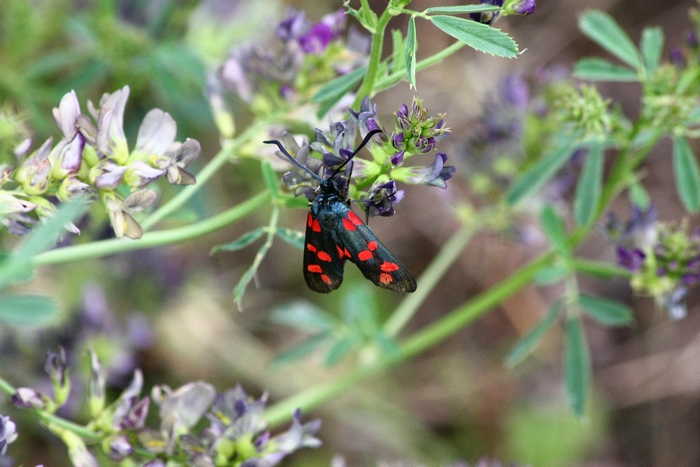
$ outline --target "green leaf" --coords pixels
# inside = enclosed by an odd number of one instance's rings
[[[66,233],[66,226],[76,220],[86,210],[87,204],[80,201],[76,201],[62,204],[53,216],[44,223],[38,226],[17,251],[16,256],[32,257],[54,246],[60,237]]]
[[[475,21],[449,16],[434,16],[430,18],[434,25],[446,33],[469,46],[477,50],[494,55],[503,57],[512,58],[518,56],[518,48],[516,43],[506,34],[499,30]]]
[[[567,268],[560,265],[553,265],[548,267],[543,268],[538,271],[534,279],[537,284],[544,285],[548,285],[560,282],[563,279],[567,276],[569,272]]]
[[[274,309],[270,315],[270,320],[273,324],[291,327],[304,332],[318,332],[332,329],[339,324],[338,320],[330,314],[308,302],[302,301],[295,301]]]
[[[683,137],[674,138],[673,157],[673,163],[678,193],[683,204],[688,211],[695,212],[700,208],[700,173],[695,156],[687,141]]]
[[[590,356],[581,321],[578,317],[567,318],[566,327],[565,358],[564,363],[566,389],[571,409],[575,415],[579,416],[583,415],[588,395],[591,377]]]
[[[330,337],[330,333],[322,333],[311,337],[310,337],[284,351],[273,359],[272,364],[275,365],[281,365],[288,364],[303,358],[311,353],[324,343]]]
[[[541,214],[541,223],[543,230],[554,247],[561,255],[568,258],[571,254],[565,226],[563,221],[550,205],[546,205]]]
[[[484,4],[475,4],[473,5],[450,6],[438,7],[433,7],[425,9],[425,13],[459,14],[478,12],[493,12],[500,11],[502,7]]]
[[[625,67],[613,64],[606,60],[601,58],[591,57],[579,59],[574,68],[573,75],[578,78],[587,80],[598,81],[629,82],[639,81],[639,77],[636,71]]]
[[[285,207],[293,209],[307,209],[308,211],[309,206],[309,202],[307,198],[303,196],[282,196],[283,203]]]
[[[373,341],[376,345],[382,352],[384,355],[394,357],[400,357],[401,353],[400,352],[401,349],[397,342],[385,333],[380,330],[373,335]]]
[[[0,264],[0,290],[4,288],[11,283],[25,281],[31,278],[33,274],[32,258],[54,246],[62,235],[66,234],[66,226],[83,214],[86,208],[86,204],[80,201],[63,203],[51,218],[44,223],[39,225],[25,240],[15,253],[5,257]]]
[[[524,174],[515,181],[507,193],[506,198],[508,204],[512,206],[518,203],[522,199],[541,188],[550,178],[554,176],[559,169],[568,161],[574,149],[571,144],[565,144],[552,152],[535,164]]]
[[[663,30],[659,27],[650,27],[644,29],[642,33],[641,46],[641,51],[646,67],[647,73],[651,74],[658,68],[662,55],[664,43],[664,35]]]
[[[600,323],[609,326],[622,326],[629,325],[633,320],[632,310],[627,306],[620,302],[599,297],[582,294],[578,296],[578,302],[581,306],[584,312]]]
[[[644,187],[639,181],[635,181],[629,185],[629,196],[631,203],[643,209],[647,209],[651,203],[651,199],[648,193]]]
[[[597,144],[593,144],[589,150],[577,188],[574,203],[575,217],[579,226],[586,226],[595,221],[595,217],[600,200],[602,189],[604,159],[603,158],[603,148]]]
[[[406,69],[405,55],[405,51],[406,47],[401,31],[397,29],[392,29],[392,53],[391,64],[390,68],[392,72],[397,72]]]
[[[260,227],[244,234],[237,239],[229,243],[220,245],[213,247],[210,254],[213,254],[224,251],[237,251],[245,248],[253,243],[261,237],[265,232],[265,227]]]
[[[411,16],[409,20],[405,48],[405,59],[408,84],[415,89],[416,87],[416,64],[417,42],[415,20],[415,16]]]
[[[276,230],[276,235],[289,244],[299,249],[303,250],[304,246],[304,242],[305,234],[302,232],[297,230],[286,228],[279,228],[279,226]]]
[[[37,295],[5,295],[0,298],[0,321],[9,325],[20,326],[44,326],[50,323],[56,316],[58,311],[54,302],[48,297]]]
[[[359,332],[353,332],[336,341],[329,350],[324,360],[324,364],[327,366],[332,366],[338,363],[354,349],[357,343],[361,342],[361,337]]]
[[[335,79],[322,87],[312,99],[313,102],[321,104],[316,115],[320,118],[338,102],[342,97],[353,89],[362,79],[366,73],[366,66],[362,66],[350,72]]]
[[[506,359],[506,365],[510,367],[514,367],[522,361],[533,352],[536,347],[549,330],[556,322],[562,311],[562,303],[560,299],[559,301],[555,302],[548,312],[529,333],[524,336],[513,348]]]
[[[261,167],[264,181],[266,186],[275,200],[280,197],[279,184],[279,179],[270,162],[266,160],[261,160]]]
[[[583,15],[579,23],[579,27],[584,34],[603,48],[624,62],[636,69],[641,69],[642,65],[639,53],[630,38],[614,19],[604,12],[594,10],[588,12]]]
[[[610,279],[620,277],[626,278],[630,276],[630,271],[614,264],[588,260],[578,258],[574,260],[574,268],[579,272],[601,279]]]
[[[341,308],[341,319],[351,328],[361,330],[363,335],[369,336],[375,333],[379,328],[377,316],[379,312],[373,291],[368,286],[362,285],[347,290],[343,297]]]

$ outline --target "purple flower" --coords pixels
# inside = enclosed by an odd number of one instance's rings
[[[623,267],[631,271],[631,272],[635,272],[639,270],[643,264],[646,256],[642,251],[636,248],[632,250],[630,250],[621,246],[618,246],[616,251],[618,256],[618,264]]]
[[[371,131],[381,129],[376,121],[377,107],[376,103],[373,106],[368,97],[365,97],[361,104],[360,111],[358,112],[351,108],[348,110],[353,119],[357,121],[358,128],[360,129],[360,136],[363,137]]]
[[[528,15],[534,12],[535,6],[535,0],[521,0],[521,2],[513,7],[516,13],[522,15]]]
[[[11,421],[9,417],[7,416],[0,415],[0,456],[4,456],[7,451],[7,445],[13,442],[17,438],[16,427],[15,423]]]
[[[687,67],[687,60],[683,51],[680,47],[674,47],[670,52],[670,61],[679,68],[683,68]]]
[[[18,388],[11,398],[13,404],[20,408],[28,408],[40,410],[44,410],[48,407],[53,405],[53,401],[47,396],[31,388],[25,387]]]
[[[290,10],[288,16],[280,22],[275,31],[276,36],[283,41],[288,41],[297,39],[306,33],[310,28],[310,23],[306,20],[304,11]]]
[[[366,207],[367,212],[369,216],[380,216],[387,217],[392,216],[395,212],[393,205],[398,203],[405,197],[405,190],[397,190],[395,180],[390,180],[389,182],[383,183],[372,187],[366,200],[362,200]]]
[[[301,409],[296,409],[293,415],[292,425],[288,431],[270,439],[262,456],[260,465],[265,466],[272,466],[276,465],[285,457],[295,451],[303,447],[307,447],[316,448],[321,446],[321,441],[314,436],[320,429],[321,425],[321,421],[317,419],[303,424],[301,422]]]
[[[671,319],[676,320],[685,318],[687,315],[687,305],[683,302],[687,296],[689,291],[686,287],[681,285],[657,299],[657,303],[665,309]]]
[[[133,453],[134,450],[126,435],[116,435],[109,440],[109,451],[108,456],[112,462],[119,462],[123,460]]]
[[[439,187],[443,189],[447,187],[446,181],[452,177],[455,171],[455,167],[443,165],[449,157],[444,153],[437,153],[432,164],[425,167],[411,167],[394,169],[391,174],[398,180],[412,184],[421,184]]]
[[[520,74],[508,74],[498,82],[498,92],[501,102],[503,103],[519,109],[525,109],[529,102],[529,86]]]
[[[299,43],[305,52],[311,54],[320,54],[324,52],[331,41],[339,37],[345,26],[344,10],[338,10],[337,12],[324,16],[320,22],[311,27],[310,31],[298,38]]]

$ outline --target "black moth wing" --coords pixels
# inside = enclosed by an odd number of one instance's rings
[[[332,234],[332,228],[336,225],[335,218],[341,215],[336,212],[313,209],[308,214],[304,250],[303,264],[305,281],[311,290],[321,293],[328,293],[338,288],[342,283],[345,258],[341,259],[338,248]]]
[[[346,206],[341,204],[345,209],[343,215],[339,220],[335,230],[338,236],[338,242],[344,253],[343,258],[348,259],[356,264],[365,277],[379,287],[399,292],[414,292],[417,287],[416,280],[404,265],[378,240],[376,236],[362,220],[351,210]]]

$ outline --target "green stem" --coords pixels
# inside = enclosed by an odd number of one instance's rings
[[[380,17],[372,37],[372,43],[370,53],[370,57],[364,80],[357,93],[356,98],[351,108],[358,108],[365,96],[370,96],[373,92],[375,83],[378,73],[382,55],[384,36],[384,32],[392,16],[387,8]]]
[[[384,332],[391,337],[395,337],[414,315],[417,310],[451,266],[460,256],[463,250],[477,231],[482,228],[484,224],[471,223],[460,228],[444,245],[420,277],[418,289],[412,294],[407,296],[387,321],[384,326]]]
[[[48,424],[53,424],[69,430],[84,437],[94,439],[99,439],[99,435],[93,431],[86,428],[85,427],[64,419],[53,414],[47,413],[40,410],[32,409],[30,408]],[[11,395],[15,394],[16,390],[13,386],[0,376],[0,389]]]
[[[43,265],[64,263],[73,261],[96,258],[112,254],[148,248],[168,245],[192,239],[212,232],[228,225],[254,212],[269,202],[271,198],[270,193],[266,191],[255,196],[238,205],[208,219],[188,226],[161,231],[146,233],[140,240],[132,241],[125,239],[113,239],[56,249],[35,256],[32,260],[34,265]]]
[[[435,54],[422,60],[417,62],[416,67],[417,72],[430,67],[440,62],[452,54],[453,54],[465,46],[465,44],[461,42],[455,42],[455,43]],[[378,80],[375,85],[373,90],[373,94],[389,88],[393,86],[397,83],[406,78],[406,71],[402,69],[402,70],[394,72]]]
[[[13,395],[16,391],[16,390],[12,385],[2,378],[0,376],[0,389],[11,395]]]
[[[481,294],[469,302],[401,342],[397,353],[383,358],[370,365],[356,369],[334,381],[323,383],[307,389],[272,406],[265,412],[264,417],[270,425],[276,426],[289,419],[292,412],[297,408],[307,411],[341,394],[359,382],[374,374],[399,363],[443,341],[457,332],[467,324],[472,322],[506,299],[515,294],[529,284],[538,270],[552,260],[554,254],[548,253],[526,265],[504,281]]]
[[[141,224],[144,231],[148,230],[161,220],[179,209],[198,191],[203,187],[206,183],[229,159],[233,155],[271,123],[279,119],[281,114],[274,114],[264,118],[251,125],[235,139],[228,142],[206,166],[200,170],[196,177],[197,183],[186,187],[170,200],[153,213],[146,219]]]
[[[96,440],[101,438],[99,434],[85,427],[65,419],[59,417],[55,415],[46,413],[41,411],[35,410],[35,411],[44,421],[49,426],[57,426],[70,431],[85,438]]]

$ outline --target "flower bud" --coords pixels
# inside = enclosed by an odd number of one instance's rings
[[[114,462],[120,462],[132,454],[134,450],[128,438],[124,435],[116,435],[105,440],[103,447],[106,446],[105,452],[107,452],[110,459]]]
[[[94,420],[99,416],[103,409],[105,404],[105,394],[106,378],[99,358],[94,350],[89,349],[90,363],[90,376],[88,388],[88,403],[91,416]]]
[[[54,392],[54,400],[59,407],[65,403],[70,393],[70,380],[68,376],[69,370],[67,366],[65,350],[61,346],[58,352],[49,352],[46,357],[44,367],[51,380]]]
[[[52,138],[49,138],[40,148],[31,155],[17,171],[15,176],[15,180],[22,185],[24,192],[31,195],[43,194],[48,188],[51,165],[48,157],[50,153]]]
[[[52,400],[47,396],[31,388],[24,387],[18,388],[11,398],[13,404],[20,408],[28,408],[40,410],[52,409],[54,404]]]

